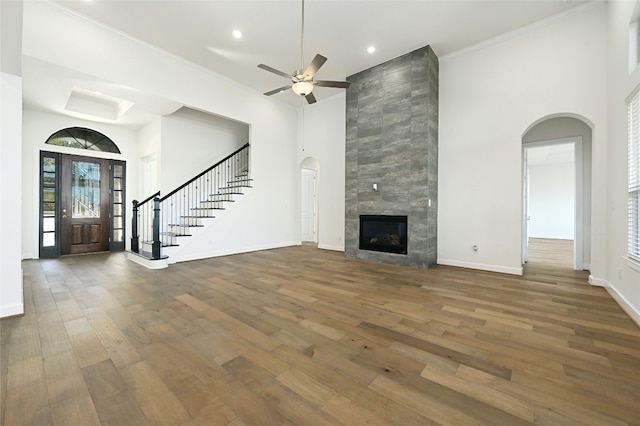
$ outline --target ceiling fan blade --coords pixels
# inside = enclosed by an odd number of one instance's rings
[[[305,97],[306,101],[307,99],[308,104],[311,104],[316,103],[316,99],[312,92],[308,94]]]
[[[287,85],[264,93],[265,96],[270,96],[275,94],[280,93],[289,89],[293,86],[290,84],[291,85]]]
[[[317,81],[313,81],[316,86],[323,87],[346,88],[345,89],[349,87],[350,86],[350,82],[342,81],[326,81],[321,80]]]
[[[312,61],[309,65],[305,70],[303,74],[307,76],[312,79],[314,75],[327,60],[327,58],[321,55],[317,54],[316,55]]]
[[[273,73],[288,79],[291,79],[292,75],[283,72],[264,64],[259,64],[258,67],[265,70]]]

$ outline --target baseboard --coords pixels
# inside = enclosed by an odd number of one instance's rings
[[[610,285],[605,279],[597,278],[592,275],[589,275],[588,280],[589,285],[604,287],[609,287]]]
[[[168,259],[164,258],[156,260],[152,260],[133,252],[127,252],[127,258],[131,261],[145,267],[149,269],[163,269],[168,267]]]
[[[335,246],[323,244],[318,244],[318,248],[320,249],[336,251],[344,252],[345,250],[343,246]]]
[[[10,305],[0,306],[0,318],[4,318],[22,315],[24,314],[24,305],[25,304],[21,303],[20,304],[16,304]]]
[[[183,262],[215,257],[219,257],[265,250],[301,245],[301,241],[295,241],[293,242],[285,242],[281,243],[257,246],[247,247],[236,249],[197,253],[186,256],[169,257],[169,264],[174,263]]]
[[[640,311],[635,307],[621,294],[605,279],[597,278],[590,275],[588,283],[594,286],[599,286],[604,287],[607,292],[616,302],[631,319],[633,321],[640,327]]]
[[[485,271],[502,273],[506,274],[523,276],[523,268],[514,268],[502,266],[494,265],[482,264],[467,262],[452,260],[442,259],[438,259],[436,264],[442,265],[458,267]]]

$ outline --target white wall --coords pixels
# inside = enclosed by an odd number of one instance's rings
[[[345,193],[345,143],[346,121],[346,93],[342,91],[330,98],[322,99],[315,104],[305,106],[303,111],[299,110],[299,118],[301,125],[302,138],[298,146],[298,161],[300,165],[308,157],[317,159],[319,165],[318,176],[318,248],[344,251]],[[300,206],[296,214],[300,217]]]
[[[161,152],[161,118],[160,116],[139,130],[137,135],[139,163],[139,175],[137,193],[137,200],[141,201],[149,197],[160,189],[159,182],[159,175]]]
[[[300,228],[296,225],[299,200],[297,192],[299,176],[297,164],[296,141],[297,114],[295,108],[269,98],[216,74],[112,31],[105,27],[96,25],[49,2],[26,2],[25,9],[24,54],[149,93],[176,102],[194,109],[219,115],[236,121],[249,124],[251,174],[254,182],[252,191],[236,209],[239,213],[225,216],[225,229],[220,228],[203,241],[212,241],[204,247],[194,247],[201,256],[223,254],[300,243]],[[73,31],[60,31],[59,28],[73,28]],[[166,158],[164,145],[160,154]],[[227,239],[225,232],[234,234]],[[83,34],[80,43],[77,34]],[[138,194],[131,193],[130,199]]]
[[[138,155],[137,132],[117,126],[87,121],[50,113],[25,109],[23,115],[22,138],[23,136],[22,155],[22,259],[39,258],[39,156],[41,151],[56,152],[102,158],[115,159],[126,161],[127,168],[126,193],[126,247],[130,245],[130,214],[131,201],[137,196],[138,180]],[[107,136],[120,148],[121,154],[86,151],[44,144],[46,140],[54,133],[64,128],[76,126],[90,128]]]
[[[554,163],[529,166],[529,237],[534,238],[566,239],[573,240],[575,232],[575,215],[574,211],[575,201],[575,172],[573,163]]]
[[[438,263],[517,274],[522,274],[522,182],[521,139],[526,130],[541,118],[559,114],[574,114],[593,124],[593,186],[592,237],[592,273],[601,275],[605,272],[606,222],[606,81],[606,3],[578,7],[571,12],[493,41],[440,58],[439,185]],[[472,245],[478,245],[478,252],[473,252]]]
[[[0,76],[0,225],[0,318],[24,313],[23,290],[23,282],[20,253],[22,244],[20,236],[20,231],[22,220],[19,208],[22,196],[20,187],[22,168],[21,159],[21,138],[22,80],[19,76],[3,73]]]
[[[20,231],[22,220],[20,213],[22,163],[21,165],[22,87],[21,69],[22,21],[23,7],[22,2],[0,2],[0,237],[0,318],[24,313],[23,282],[20,254],[22,250],[21,245]]]
[[[639,7],[638,2],[624,1],[608,1],[608,74],[608,116],[609,124],[607,137],[608,143],[607,159],[608,169],[605,191],[608,196],[605,202],[608,210],[608,218],[603,227],[608,236],[606,256],[607,270],[592,275],[592,283],[606,286],[637,323],[640,324],[640,270],[633,269],[626,258],[627,248],[627,116],[625,100],[640,83],[640,69],[636,68],[629,74],[628,61],[628,30],[635,8]]]
[[[162,147],[160,159],[160,185],[161,195],[169,192],[249,142],[249,125],[236,122],[209,114],[184,108],[171,115],[161,118],[161,143]]]

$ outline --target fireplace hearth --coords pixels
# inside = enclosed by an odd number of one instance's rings
[[[371,215],[360,215],[360,240],[359,249],[407,255],[407,216]]]

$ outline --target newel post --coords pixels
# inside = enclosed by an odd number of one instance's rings
[[[133,200],[132,228],[131,247],[131,251],[135,253],[139,253],[139,243],[138,220],[138,200]]]
[[[153,201],[154,202],[153,225],[153,234],[152,255],[152,259],[156,260],[160,259],[160,250],[161,246],[160,237],[160,198],[156,197]]]

